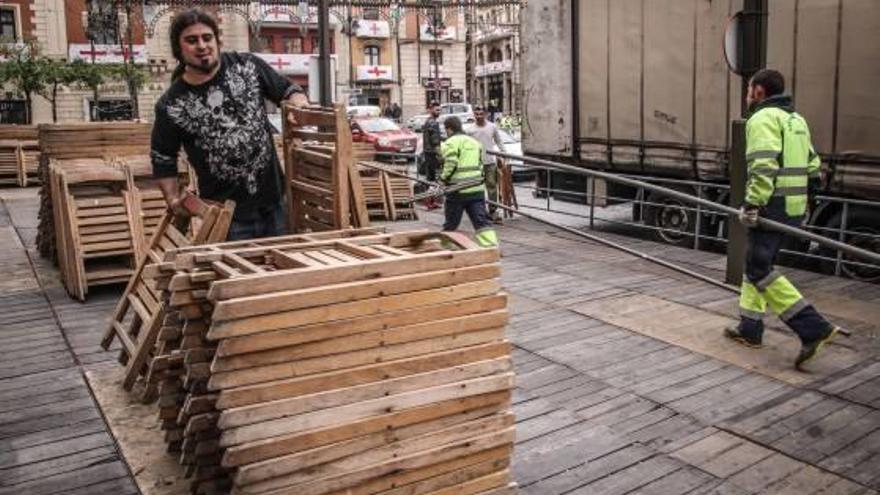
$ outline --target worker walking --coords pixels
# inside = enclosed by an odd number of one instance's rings
[[[463,133],[461,120],[452,115],[443,122],[448,138],[441,145],[443,166],[440,179],[447,187],[483,177],[483,169],[481,161],[481,146],[479,142]],[[476,242],[483,247],[496,247],[498,243],[497,235],[487,212],[485,198],[485,187],[482,182],[476,185],[447,194],[444,211],[445,215],[444,231],[455,231],[459,226],[464,212],[466,212],[476,232]]]
[[[506,152],[498,129],[495,124],[487,120],[485,110],[480,106],[474,106],[475,125],[469,129],[467,134],[478,141],[482,148],[481,159],[488,199],[492,202],[498,203],[498,159],[494,156],[489,154],[488,151],[498,150]],[[501,223],[502,221],[500,213],[495,205],[490,203],[487,208],[494,223]]]
[[[806,301],[792,283],[773,267],[784,238],[784,234],[758,226],[758,216],[793,225],[801,225],[806,212],[810,190],[818,188],[820,160],[811,143],[809,128],[804,118],[793,110],[791,97],[784,95],[784,77],[776,70],[762,70],[753,76],[748,87],[747,103],[752,113],[746,124],[748,175],[745,202],[740,213],[740,221],[749,228],[745,273],[740,300],[740,324],[725,330],[725,335],[747,346],[760,347],[764,330],[763,319],[767,306],[800,337],[802,347],[794,366],[799,369],[816,355],[840,330],[831,324]]]

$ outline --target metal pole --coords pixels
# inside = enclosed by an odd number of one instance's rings
[[[399,32],[401,20],[399,11],[398,13],[396,22],[395,37],[397,68],[398,94],[399,103],[401,110],[400,124],[403,120],[404,94],[403,88],[402,67],[401,55],[400,40]]]
[[[438,103],[442,103],[441,91],[440,90],[439,62],[438,58],[439,52],[439,46],[438,33],[437,31],[439,23],[439,11],[435,5],[433,15],[432,22],[434,41],[434,61],[435,83],[435,90],[436,100]]]
[[[848,227],[849,202],[844,201],[843,206],[841,222],[839,226],[838,239],[841,243],[845,241],[845,233]],[[838,250],[835,263],[835,275],[840,276],[842,268],[842,252]]]
[[[546,174],[545,177],[547,178],[545,182],[545,187],[544,187],[547,200],[547,205],[546,210],[550,212],[551,206],[551,189],[552,185],[550,181],[550,175],[551,173],[549,169],[545,169]]]
[[[320,106],[329,107],[333,105],[331,78],[330,42],[329,7],[329,0],[318,0],[318,18],[319,40],[319,69],[320,91]]]
[[[590,192],[589,196],[590,198],[590,202],[589,223],[590,229],[594,229],[594,224],[595,202],[595,179],[588,179],[590,186]]]
[[[701,218],[702,214],[701,207],[698,203],[696,206],[695,219],[695,232],[693,249],[699,250],[700,240],[700,233],[702,226],[702,222]],[[703,186],[699,185],[697,188],[697,197],[701,199],[702,197]]]
[[[730,193],[728,203],[732,208],[738,208],[743,204],[745,197],[746,179],[747,175],[745,121],[738,118],[731,123],[731,146],[729,164]],[[728,228],[727,263],[725,280],[729,283],[738,285],[742,282],[747,244],[747,230],[738,220],[738,214],[728,214],[727,223]]]
[[[348,85],[350,89],[354,89],[353,51],[353,47],[352,45],[354,33],[352,32],[353,18],[352,7],[349,3],[347,7],[347,19],[348,25],[347,29],[348,35],[348,63],[349,67],[348,76]]]
[[[745,32],[742,39],[743,65],[746,70],[742,76],[741,103],[741,112],[743,117],[747,116],[748,110],[746,99],[749,79],[759,70],[766,66],[768,0],[744,0],[743,10],[750,18],[750,22],[745,23],[744,28]]]
[[[676,190],[608,172],[582,168],[527,156],[514,155],[495,151],[487,151],[490,155],[531,164],[556,170],[595,177],[637,188],[641,187],[667,196],[703,206],[708,209],[731,215],[739,215],[738,209],[684,193]],[[821,245],[831,249],[840,250],[867,261],[880,264],[880,254],[850,245],[798,228],[764,218],[759,218],[759,225],[765,228],[777,231],[803,239],[814,241]]]

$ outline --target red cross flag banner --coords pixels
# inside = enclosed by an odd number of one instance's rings
[[[148,59],[145,45],[141,44],[132,45],[130,49],[128,45],[122,46],[118,44],[70,44],[68,50],[68,59],[72,61],[78,59],[88,62],[95,61],[95,63],[123,63],[125,60],[130,59],[139,64],[146,64]]]
[[[309,64],[310,54],[286,54],[264,53],[253,53],[257,56],[263,59],[272,67],[281,74],[286,75],[308,75],[309,71]]]
[[[391,80],[393,79],[392,67],[389,65],[361,65],[357,67],[357,80],[362,81]]]
[[[356,32],[356,36],[360,38],[390,38],[390,31],[389,22],[382,20],[359,20]]]

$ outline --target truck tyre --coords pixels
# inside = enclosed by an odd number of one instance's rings
[[[647,203],[645,207],[645,220],[649,225],[654,227],[653,236],[659,241],[673,245],[689,247],[693,246],[693,236],[696,225],[696,213],[693,204],[652,191],[648,196]],[[676,187],[675,189],[685,193],[695,195],[694,191]]]
[[[880,254],[880,212],[863,207],[852,207],[849,211],[846,228],[847,232],[844,237],[844,242]],[[867,282],[880,282],[880,267],[876,268],[872,267],[841,263],[841,274],[850,278]],[[823,270],[827,273],[835,273],[836,258],[837,252],[823,247],[820,251],[822,255],[831,259],[822,261]],[[825,227],[829,229],[837,229],[842,225],[842,210],[830,218]],[[867,261],[849,255],[844,253],[842,257],[844,261],[849,260],[867,263]],[[826,232],[828,236],[838,240],[836,232]]]

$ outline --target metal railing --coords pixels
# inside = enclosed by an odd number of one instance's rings
[[[667,236],[664,240],[678,238],[688,240],[689,247],[699,250],[711,242],[724,247],[728,243],[724,226],[737,211],[729,206],[713,202],[711,198],[726,197],[731,187],[727,184],[678,179],[634,176],[629,174],[612,174],[533,158],[489,152],[497,156],[515,162],[512,166],[513,170],[540,171],[548,178],[546,185],[517,186],[534,192],[535,197],[543,197],[544,207],[520,203],[520,208],[540,210],[585,219],[592,230],[597,224],[614,225],[656,232]],[[854,238],[880,242],[880,234],[850,230],[846,220],[853,207],[866,207],[880,212],[880,202],[874,201],[818,195],[815,200],[835,204],[841,212],[841,222],[835,227],[816,225],[804,225],[800,229],[779,223],[785,233],[832,250],[833,254],[812,251],[812,245],[807,245],[805,250],[782,249],[780,253],[822,263],[832,263],[835,276],[845,274],[858,277],[854,270],[861,269],[880,274],[880,254],[848,245],[844,241]],[[635,198],[598,193],[595,188],[596,181],[587,182],[592,189],[583,192],[553,187],[549,179],[551,171],[559,171],[603,179],[636,188]],[[684,202],[673,206],[684,212],[693,223],[685,229],[656,226],[646,222],[646,213],[656,209],[670,208],[670,204],[649,199],[649,192],[657,192],[665,198],[674,198]],[[609,203],[634,203],[639,213],[638,218],[631,221],[601,217],[596,214],[600,204]],[[421,156],[414,153],[376,152],[378,161],[409,165],[417,176],[424,177],[419,171]],[[582,213],[552,208],[555,194],[561,194],[582,199],[587,210]],[[690,195],[669,187],[692,188],[697,195]]]
[[[528,205],[521,201],[519,207],[549,212],[584,219],[592,230],[598,224],[617,225],[652,231],[665,240],[677,240],[676,245],[683,245],[685,241],[692,249],[699,249],[709,243],[726,245],[725,226],[739,211],[729,206],[712,201],[711,198],[725,198],[729,192],[729,185],[677,179],[637,177],[625,174],[616,174],[566,165],[551,161],[496,152],[489,152],[495,156],[520,163],[512,166],[514,170],[539,171],[547,178],[545,185],[517,186],[532,191],[537,199],[545,199],[542,205]],[[835,273],[853,275],[856,269],[880,272],[880,254],[844,243],[848,238],[880,242],[880,235],[848,229],[847,218],[853,207],[867,207],[880,212],[880,202],[817,195],[816,200],[837,204],[843,220],[835,227],[808,225],[798,228],[760,218],[761,225],[810,243],[806,247],[811,249],[813,243],[833,251],[833,256],[826,253],[783,249],[783,253],[825,263],[833,263]],[[556,188],[550,178],[552,171],[576,174],[625,185],[636,189],[635,198],[598,193],[595,180],[587,181],[588,190],[578,191]],[[596,216],[596,208],[606,203],[634,203],[639,216],[631,221]],[[650,224],[645,221],[646,213],[655,213],[669,208],[677,209],[688,222],[683,228],[671,228]],[[569,211],[553,207],[552,202],[556,194],[582,199],[586,211]],[[690,188],[697,193],[692,195],[673,188]],[[662,201],[670,199],[679,200],[673,205]],[[656,193],[655,199],[649,198],[649,193]]]

